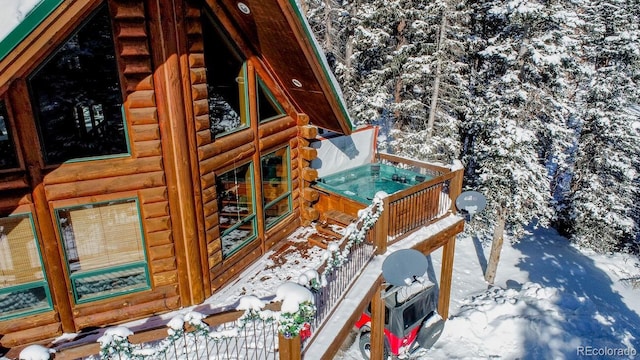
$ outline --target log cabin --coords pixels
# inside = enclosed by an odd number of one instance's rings
[[[306,226],[333,211],[352,215],[365,206],[352,197],[339,197],[316,185],[319,171],[311,165],[318,155],[318,131],[350,135],[354,129],[337,86],[295,0],[40,0],[21,22],[0,41],[0,346],[7,348],[165,312],[202,302],[301,226]],[[444,215],[438,193],[447,192],[452,200],[460,189],[462,172],[384,154],[383,159],[431,169],[440,177],[417,186],[425,194],[412,197],[394,208],[390,202],[384,225],[385,245]],[[424,253],[445,245],[447,260],[452,263],[454,235],[462,230],[461,220],[434,238],[419,245]],[[450,200],[444,212],[455,210]],[[416,205],[428,202],[427,210]]]

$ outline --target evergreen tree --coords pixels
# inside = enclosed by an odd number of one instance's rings
[[[464,125],[465,141],[465,159],[470,185],[485,193],[489,201],[489,210],[485,213],[480,227],[487,231],[502,219],[493,214],[503,214],[506,230],[518,236],[522,235],[526,226],[533,222],[546,226],[555,217],[550,180],[571,144],[570,132],[566,128],[573,109],[564,103],[564,96],[570,88],[574,65],[568,48],[574,43],[571,39],[574,18],[565,5],[562,9],[550,3],[523,0],[506,3],[496,2],[474,3],[477,15],[473,22],[476,37],[480,38],[472,82],[474,98],[473,110]]]
[[[588,67],[588,78],[580,95],[582,106],[580,132],[568,212],[569,231],[577,242],[600,251],[622,250],[637,239],[639,216],[636,203],[639,197],[638,178],[640,151],[640,139],[633,130],[634,117],[629,111],[630,107],[640,102],[640,53],[638,24],[640,20],[640,3],[615,0],[596,1],[585,7],[585,26],[584,59]]]

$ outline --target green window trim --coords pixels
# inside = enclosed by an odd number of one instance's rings
[[[233,134],[240,131],[251,127],[251,120],[249,102],[249,88],[247,79],[249,75],[248,72],[247,62],[245,61],[242,66],[242,72],[244,80],[244,85],[242,89],[242,96],[240,100],[242,105],[240,116],[242,123],[241,125],[228,131],[217,133],[215,136],[216,139]]]
[[[256,75],[256,81],[257,93],[261,90],[275,111],[279,113],[279,114],[263,119],[259,119],[260,124],[286,116],[286,112],[277,100],[276,100],[274,95],[258,75]],[[258,109],[257,113],[260,118],[260,113],[261,105],[259,100],[261,96],[257,96],[257,105]]]
[[[87,157],[79,158],[73,158],[65,161],[62,163],[75,163],[92,161],[131,157],[131,141],[129,135],[128,121],[127,120],[124,105],[122,105],[121,109],[123,124],[124,137],[126,145],[127,151],[123,153],[117,154],[104,155]]]
[[[221,177],[226,174],[247,165],[249,166],[249,181],[247,185],[250,190],[251,188],[251,213],[220,233],[220,240],[222,243],[223,248],[222,253],[223,259],[226,259],[239,251],[251,242],[258,238],[257,220],[256,211],[257,211],[255,186],[255,170],[253,161],[242,163],[234,167],[234,168],[219,175]],[[251,235],[237,244],[226,253],[224,249],[224,237],[240,229],[242,226],[250,223],[251,229]]]
[[[239,222],[222,232],[221,237],[222,237],[231,233],[239,228],[243,225],[250,223],[252,230],[253,234],[238,244],[231,250],[227,254],[223,253],[223,257],[224,259],[228,258],[240,250],[249,243],[257,238],[257,224],[256,220],[257,218],[255,214],[249,216],[242,221]],[[255,210],[255,203],[254,205],[254,212]]]
[[[26,16],[5,38],[0,41],[0,60],[4,59],[17,45],[21,42],[45,19],[65,0],[42,0],[39,4],[34,7]]]
[[[42,154],[46,166],[53,166],[61,164],[127,157],[131,156],[131,141],[124,107],[125,101],[117,58],[117,50],[112,20],[108,5],[104,0],[95,8],[72,33],[62,40],[57,46],[26,78]],[[65,85],[53,88],[52,83]]]
[[[285,154],[285,161],[287,176],[287,191],[268,202],[264,203],[264,194],[263,197],[263,203],[265,226],[267,230],[273,227],[293,212],[292,190],[291,155],[290,147],[286,145],[270,152],[261,157],[261,165],[262,163],[262,159],[270,155],[283,149],[286,149]],[[284,199],[288,199],[288,210],[282,214],[272,219],[272,221],[267,221],[267,210],[277,204]],[[263,185],[265,181],[263,178]]]
[[[207,79],[209,115],[210,128],[212,140],[229,135],[250,127],[252,121],[250,113],[249,82],[249,72],[247,64],[247,57],[231,38],[225,27],[221,25],[212,11],[208,6],[204,6],[201,18],[204,45],[205,65],[207,72]],[[238,117],[240,123],[236,126],[229,125],[229,118],[218,113],[226,111],[226,107],[230,107],[232,111],[232,122],[239,121],[233,117]],[[216,88],[230,89],[234,88],[236,91],[233,97],[228,98],[217,92]],[[233,74],[237,74],[234,81],[230,78],[224,78],[230,74],[225,73],[231,71],[227,66],[233,67]],[[221,59],[235,62],[235,64],[215,63]],[[217,70],[221,70],[219,74],[224,73],[221,77],[215,76]],[[219,80],[224,81],[224,86],[220,86]],[[238,101],[236,109],[234,101]],[[239,95],[237,100],[235,94]]]
[[[14,217],[27,216],[29,220],[35,243],[35,247],[39,260],[43,276],[42,280],[38,281],[29,282],[4,288],[0,288],[0,297],[4,295],[16,292],[35,289],[42,288],[46,297],[46,305],[39,308],[24,311],[20,311],[9,315],[0,312],[0,321],[3,321],[37,314],[47,312],[53,310],[53,305],[50,291],[47,279],[47,275],[44,269],[42,256],[38,242],[35,226],[32,213],[28,212],[16,213],[5,217],[9,218]]]
[[[151,289],[150,279],[150,275],[147,262],[145,260],[144,262],[140,262],[116,266],[104,269],[92,270],[77,274],[71,274],[70,278],[75,301],[77,304],[81,304],[115,297],[137,292]],[[133,269],[141,269],[146,279],[145,283],[138,284],[139,286],[130,287],[119,291],[115,291],[105,295],[101,295],[93,296],[89,294],[85,297],[81,295],[78,289],[78,285],[81,280],[118,272],[122,272]]]
[[[149,271],[149,263],[148,256],[142,223],[139,198],[133,196],[102,201],[59,207],[54,209],[58,230],[62,243],[65,264],[71,285],[75,303],[80,304],[101,300],[113,298],[127,294],[148,290],[152,288],[151,283],[151,275]],[[67,210],[80,209],[90,205],[92,206],[106,204],[121,204],[130,201],[134,201],[137,214],[138,227],[140,232],[140,245],[143,260],[106,267],[87,270],[72,271],[61,225],[61,220],[58,211],[63,209]],[[142,269],[144,274],[144,283],[136,284],[137,286],[129,287],[122,290],[118,290],[105,294],[101,294],[93,296],[81,294],[78,288],[78,284],[81,280],[108,274],[130,270],[138,268]]]

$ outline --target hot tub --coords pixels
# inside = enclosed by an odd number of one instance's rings
[[[383,191],[388,194],[392,194],[422,182],[431,178],[430,176],[426,176],[415,172],[380,163],[373,163],[360,166],[346,170],[319,179],[314,186],[318,189],[344,197],[361,204],[365,205],[369,205],[377,192]]]

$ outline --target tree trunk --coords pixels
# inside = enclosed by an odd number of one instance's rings
[[[427,141],[431,138],[433,131],[437,106],[438,99],[439,95],[439,86],[441,79],[442,56],[440,53],[445,37],[447,23],[446,12],[446,8],[442,15],[440,27],[439,32],[439,37],[436,50],[436,54],[437,58],[435,75],[432,94],[430,105],[429,114],[427,125]]]
[[[396,29],[397,33],[396,38],[398,43],[395,50],[399,50],[403,46],[407,44],[407,40],[404,34],[404,31],[406,27],[406,20],[402,19],[399,23]],[[399,74],[396,78],[394,89],[394,103],[399,104],[402,100],[402,95],[403,83],[402,79]],[[394,115],[398,129],[402,127],[400,121],[402,115],[399,110],[395,110]]]
[[[330,1],[327,1],[325,7],[325,32],[324,45],[325,51],[333,52],[333,40],[332,42],[333,32],[331,13],[332,9],[330,5]]]
[[[503,204],[498,209],[498,217],[496,226],[494,231],[490,256],[485,274],[485,279],[489,284],[493,284],[495,279],[498,264],[503,243],[503,239],[506,217],[506,210]]]

